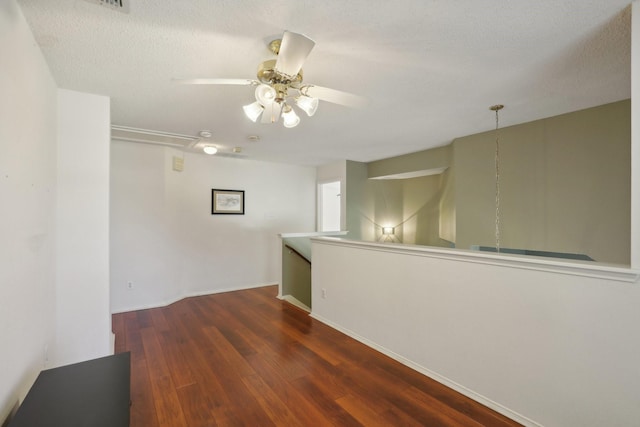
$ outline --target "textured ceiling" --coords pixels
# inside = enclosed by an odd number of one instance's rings
[[[501,102],[507,107],[499,114],[502,127],[630,98],[630,0],[396,0],[392,2],[380,0],[270,0],[186,0],[182,1],[130,0],[129,15],[81,0],[18,0],[59,87],[111,96],[112,124],[190,135],[209,128],[213,134],[211,141],[224,151],[239,146],[248,158],[313,166],[339,160],[370,161],[449,144],[454,138],[493,129],[495,117],[488,107]],[[317,43],[304,65],[304,82],[360,94],[371,100],[368,106],[357,110],[321,101],[317,114],[310,118],[300,112],[301,125],[289,130],[278,124],[251,123],[244,115],[241,106],[254,101],[252,86],[192,86],[172,84],[171,78],[217,77],[254,79],[259,62],[275,57],[267,48],[268,42],[280,36],[284,30],[304,33]],[[260,135],[258,143],[248,140],[249,135]]]

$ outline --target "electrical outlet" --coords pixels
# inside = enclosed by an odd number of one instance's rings
[[[131,290],[133,289],[133,283],[132,281],[128,281],[127,284],[128,289]]]
[[[326,298],[326,289],[324,288],[322,288],[322,297],[323,299]]]

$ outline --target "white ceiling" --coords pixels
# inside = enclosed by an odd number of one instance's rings
[[[59,87],[111,96],[112,124],[189,135],[207,129],[213,132],[212,142],[225,151],[241,146],[247,158],[307,165],[317,165],[344,159],[366,162],[448,144],[455,138],[495,128],[495,115],[488,107],[500,103],[506,106],[499,116],[502,127],[630,98],[630,0],[347,0],[182,0],[130,0],[129,15],[81,0],[18,0]],[[322,101],[316,115],[308,118],[300,111],[301,125],[289,130],[278,124],[250,123],[240,107],[255,100],[252,86],[190,86],[171,83],[172,78],[218,77],[254,79],[258,63],[275,56],[267,49],[268,42],[280,36],[285,29],[310,36],[317,43],[304,65],[304,82],[360,94],[370,99],[369,106],[356,110]],[[249,135],[260,135],[258,143],[248,140]]]

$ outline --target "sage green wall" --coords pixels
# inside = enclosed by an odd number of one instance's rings
[[[451,244],[439,238],[440,211],[444,179],[443,174],[440,174],[402,180],[403,192],[403,210],[402,243],[434,246],[447,246]]]
[[[372,196],[373,211],[369,214],[375,227],[372,229],[373,235],[372,241],[403,242],[404,232],[402,225],[404,217],[403,213],[404,209],[404,195],[403,180],[367,180],[366,184],[368,191]],[[395,232],[393,236],[382,236],[382,227],[395,227]]]
[[[453,246],[456,239],[456,216],[455,193],[455,175],[452,173],[455,168],[455,159],[452,158],[449,169],[442,173],[441,178],[442,179],[441,184],[442,189],[440,203],[439,237]]]
[[[630,99],[585,110],[500,129],[501,189],[501,248],[508,248],[585,254],[600,262],[626,265],[630,263],[630,147],[631,136]],[[381,226],[389,225],[398,227],[394,241],[434,246],[451,246],[467,249],[472,245],[495,246],[495,131],[457,138],[450,146],[368,163],[347,162],[347,227],[350,238],[371,241],[382,241]],[[443,174],[402,180],[382,180],[366,178],[418,171],[421,166],[424,170],[449,167]]]
[[[371,193],[371,189],[367,184],[367,163],[348,161],[346,163],[346,183],[344,192],[345,206],[347,238],[357,240],[373,241],[374,237],[373,212],[374,204],[374,200]]]
[[[630,264],[630,99],[585,110],[506,128],[500,130],[501,208],[501,247],[586,254],[601,263]],[[495,169],[494,165],[495,131],[455,139],[453,143],[456,226],[456,248],[467,248],[471,245],[495,246]]]
[[[311,308],[311,263],[301,256],[287,247],[284,241],[282,247],[282,296],[290,295],[309,308]]]
[[[435,246],[449,246],[449,243],[439,238],[440,201],[444,183],[443,174],[406,179],[367,179],[366,164],[348,161],[347,174],[347,204],[348,238],[369,241],[402,243]],[[391,236],[382,236],[382,227],[395,227],[395,234]]]
[[[445,168],[449,166],[451,161],[452,149],[451,145],[446,146],[409,154],[398,156],[368,163],[368,177],[373,178],[411,172]]]

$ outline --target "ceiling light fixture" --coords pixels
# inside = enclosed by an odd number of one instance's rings
[[[255,94],[256,102],[243,107],[244,111],[248,118],[256,123],[262,114],[262,123],[275,123],[282,115],[284,127],[291,128],[296,126],[301,122],[299,117],[288,102],[292,102],[309,116],[313,116],[317,110],[319,102],[318,98],[308,96],[306,92],[311,86],[302,85],[302,64],[313,47],[315,43],[306,37],[295,33],[285,32],[285,41],[280,39],[272,41],[269,46],[272,52],[280,57],[276,60],[267,60],[261,63],[258,69]],[[283,54],[281,50],[282,46],[286,46],[287,53]]]
[[[173,79],[176,83],[189,84],[236,85],[256,87],[254,93],[257,105],[251,104],[243,106],[244,112],[251,121],[257,122],[261,115],[260,123],[274,123],[278,121],[284,110],[288,113],[293,104],[309,116],[313,116],[317,110],[320,100],[353,108],[362,108],[368,104],[367,99],[351,93],[310,84],[303,84],[303,73],[302,66],[316,44],[313,40],[302,34],[284,31],[282,39],[273,40],[268,46],[272,53],[277,55],[277,59],[269,59],[260,63],[256,75],[257,79],[209,78],[181,79]],[[285,127],[293,127],[300,123],[297,114],[288,114],[289,119],[285,122]]]
[[[204,152],[209,155],[213,155],[217,153],[218,149],[216,147],[212,146],[205,146],[203,149]]]
[[[309,116],[313,116],[318,108],[319,102],[318,98],[314,98],[303,94],[298,90],[280,82],[281,81],[274,78],[272,85],[263,83],[257,86],[255,93],[256,102],[243,106],[244,113],[251,121],[257,122],[259,117],[263,115],[262,123],[272,123],[278,121],[281,114],[283,121],[284,127],[291,128],[296,126],[300,123],[300,119],[291,106],[287,102],[287,98],[293,98],[297,106]],[[295,96],[290,96],[289,91],[294,92]],[[269,114],[269,117],[264,117],[264,114]]]
[[[291,128],[295,127],[300,123],[300,119],[291,106],[286,103],[283,108],[282,116],[283,118],[283,125],[287,128]]]
[[[317,98],[313,98],[305,95],[300,95],[296,100],[296,105],[300,108],[310,117],[314,115],[317,110],[319,104],[319,100]]]
[[[243,109],[247,117],[254,122],[256,122],[258,118],[262,113],[264,111],[264,107],[257,101],[250,104],[243,106]]]
[[[268,105],[274,102],[277,94],[276,90],[272,87],[266,84],[261,84],[256,88],[255,93],[255,98],[263,107]]]

